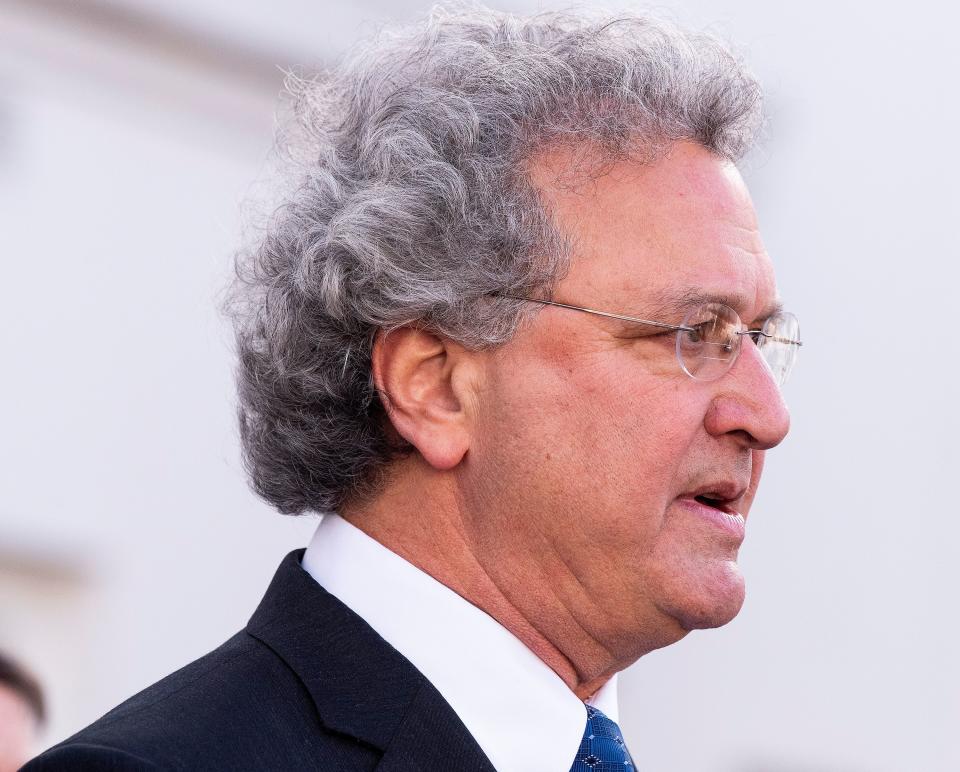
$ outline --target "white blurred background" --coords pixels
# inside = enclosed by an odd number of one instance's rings
[[[61,740],[126,697],[223,641],[244,625],[284,553],[307,542],[316,521],[278,516],[248,492],[238,459],[229,332],[216,311],[240,234],[241,206],[266,171],[283,66],[317,68],[383,21],[420,16],[429,5],[418,0],[334,2],[0,0],[0,626],[0,647],[33,668],[46,686],[52,716],[41,746]],[[960,769],[959,561],[960,507],[957,503],[960,355],[956,332],[960,192],[957,12],[931,0],[906,4],[692,0],[658,6],[687,24],[710,28],[744,46],[768,93],[769,139],[744,165],[785,298],[803,321],[803,357],[787,390],[795,426],[784,446],[772,453],[742,555],[749,597],[739,619],[642,659],[622,677],[621,723],[640,769],[670,772],[838,772]],[[517,12],[554,6],[518,0],[494,4]]]

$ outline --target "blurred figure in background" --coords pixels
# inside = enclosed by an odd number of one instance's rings
[[[45,718],[45,709],[42,691],[37,681],[13,660],[0,653],[0,772],[13,772],[21,767],[31,756],[38,739],[39,730]]]

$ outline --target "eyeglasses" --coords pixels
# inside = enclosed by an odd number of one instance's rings
[[[676,332],[676,356],[683,371],[694,380],[709,381],[718,379],[731,369],[741,350],[743,338],[748,335],[756,345],[778,386],[783,385],[796,361],[801,342],[799,338],[799,322],[791,312],[779,311],[768,318],[759,329],[747,329],[735,310],[722,303],[706,302],[693,308],[679,325],[670,324],[553,301],[527,298],[500,293],[501,297],[584,312],[604,317],[646,325]]]

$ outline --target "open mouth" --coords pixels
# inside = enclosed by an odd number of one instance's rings
[[[706,495],[698,495],[693,498],[698,502],[727,514],[732,514],[728,505],[729,500],[725,499],[713,498]]]

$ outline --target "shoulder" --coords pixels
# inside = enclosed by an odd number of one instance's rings
[[[267,646],[246,632],[239,632],[220,647],[127,700],[82,731],[38,757],[24,768],[25,772],[53,769],[131,770],[220,768],[269,770],[305,767],[365,769],[374,767],[375,755],[354,741],[324,730],[313,701],[297,675]]]
[[[131,698],[85,729],[27,764],[23,772],[54,770],[228,770],[232,772],[307,769],[357,771],[381,768],[394,770],[447,769],[493,772],[488,760],[451,707],[415,667],[387,643],[367,623],[313,580],[299,565],[303,550],[290,553],[282,562],[248,626],[218,648]]]
[[[61,772],[81,771],[86,772],[151,772],[162,769],[155,764],[133,754],[116,748],[78,741],[54,747],[29,763],[23,768],[22,772],[46,772],[47,770]]]

